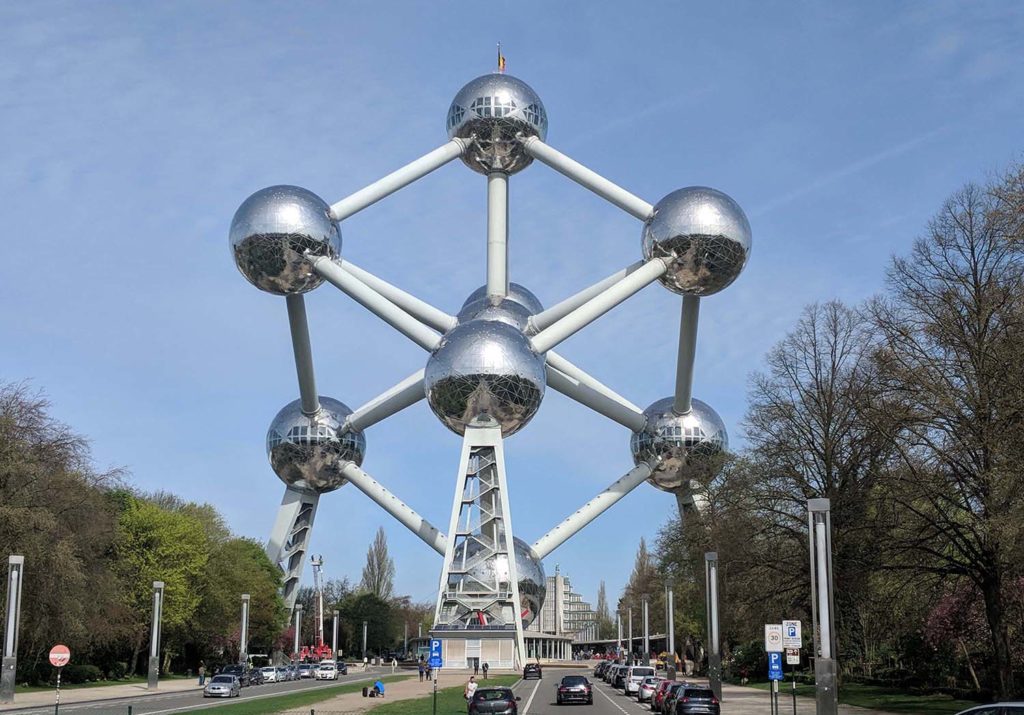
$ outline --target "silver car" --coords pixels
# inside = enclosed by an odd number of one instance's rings
[[[260,669],[263,677],[263,682],[266,683],[277,682],[279,671],[277,668],[271,666],[269,667],[264,667]]]
[[[237,677],[233,675],[216,675],[205,685],[203,693],[204,698],[209,697],[236,697],[240,696],[241,685]]]

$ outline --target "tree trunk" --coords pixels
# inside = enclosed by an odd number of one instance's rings
[[[970,674],[975,691],[981,692],[981,686],[972,662],[967,646],[962,638],[956,638],[963,651],[969,673]]]
[[[982,585],[986,616],[989,625],[992,642],[996,680],[996,692],[998,699],[1007,700],[1013,693],[1013,675],[1007,624],[1001,590],[1001,579],[996,575],[985,580]]]

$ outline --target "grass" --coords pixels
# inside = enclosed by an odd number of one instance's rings
[[[69,690],[122,685],[143,684],[148,683],[147,676],[134,676],[118,680],[104,680],[75,684],[61,683],[61,691]],[[55,682],[44,685],[33,686],[19,685],[16,693],[48,692],[55,690]],[[170,680],[194,679],[198,682],[198,676],[172,675],[160,675],[160,681]]]
[[[299,708],[316,704],[346,693],[359,692],[376,678],[371,678],[365,681],[341,684],[316,690],[250,700],[217,707],[213,712],[217,715],[272,715],[286,710]],[[405,679],[412,676],[397,675],[380,678],[385,684]],[[197,710],[203,706],[197,706]]]
[[[374,709],[372,715],[421,715],[432,712],[432,705],[433,695],[422,698],[417,698],[392,702]],[[437,714],[442,715],[465,715],[467,706],[463,696],[464,686],[460,685],[455,687],[439,689],[437,696]],[[519,676],[510,675],[506,676],[493,676],[486,681],[486,687],[503,686],[510,686],[519,680]]]
[[[839,703],[896,713],[912,713],[922,715],[943,715],[954,714],[970,707],[977,706],[977,702],[958,700],[943,694],[916,695],[890,688],[854,683],[845,683],[839,689]],[[814,685],[809,684],[797,684],[797,696],[815,697]],[[780,683],[780,699],[791,698],[792,686],[789,681]],[[750,686],[766,691],[770,689],[770,683],[751,683]]]

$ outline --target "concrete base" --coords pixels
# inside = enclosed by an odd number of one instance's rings
[[[147,689],[155,689],[158,687],[159,675],[159,657],[149,657]]]
[[[2,670],[0,670],[0,703],[13,703],[14,701],[17,657],[6,657],[2,659]]]
[[[709,686],[719,700],[722,701],[722,679],[721,656],[716,654],[712,654],[708,656],[708,674]]]
[[[829,658],[815,658],[816,702],[818,715],[837,715],[839,709],[838,704],[838,695],[836,677],[836,660]]]
[[[466,669],[473,670],[475,665],[482,672],[482,665],[487,662],[489,670],[506,669],[517,670],[525,664],[516,662],[516,632],[512,630],[477,631],[471,630],[438,630],[430,631],[430,637],[442,639],[442,656],[445,669]]]

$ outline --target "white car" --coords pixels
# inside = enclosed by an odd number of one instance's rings
[[[274,667],[264,667],[260,669],[262,674],[264,683],[278,682],[278,669]]]
[[[638,702],[650,702],[654,692],[655,692],[664,678],[656,676],[644,677],[640,684],[637,693]]]
[[[647,666],[630,666],[627,671],[623,681],[624,685],[624,695],[633,695],[637,694],[640,684],[644,679],[655,675],[655,668]]]
[[[336,666],[332,664],[325,664],[321,663],[315,670],[314,677],[318,680],[337,680],[338,675]]]

